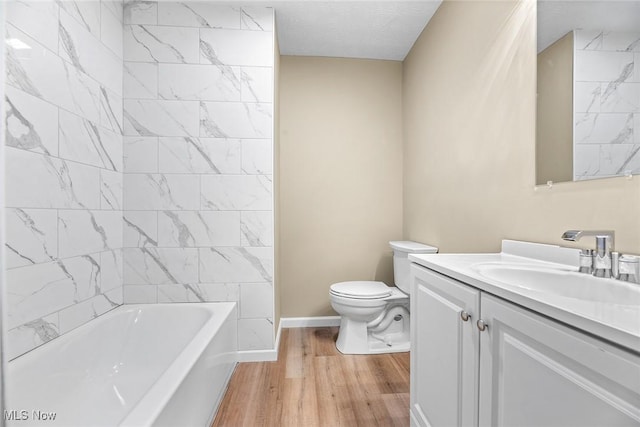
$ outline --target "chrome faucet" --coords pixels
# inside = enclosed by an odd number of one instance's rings
[[[590,230],[568,230],[562,234],[562,240],[573,241],[577,241],[586,236],[594,236],[596,239],[596,248],[593,255],[593,264],[592,275],[599,277],[604,277],[608,278],[617,276],[617,259],[612,261],[612,254],[614,250],[615,232],[611,230],[592,231]],[[614,257],[617,258],[617,253]]]

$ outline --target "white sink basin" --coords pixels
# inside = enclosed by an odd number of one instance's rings
[[[611,279],[599,278],[586,274],[567,269],[525,264],[505,263],[477,263],[470,268],[487,279],[499,282],[510,287],[514,287],[532,292],[537,292],[551,294],[562,297],[585,301],[628,306],[640,306],[640,285],[627,283]]]

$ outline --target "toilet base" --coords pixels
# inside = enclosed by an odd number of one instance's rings
[[[408,313],[397,321],[393,321],[384,331],[375,331],[375,327],[369,329],[366,322],[359,321],[355,321],[344,316],[341,317],[341,322],[340,329],[336,343],[337,349],[344,354],[378,354],[410,351],[409,324],[410,319]]]

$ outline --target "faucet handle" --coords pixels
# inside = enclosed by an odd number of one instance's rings
[[[594,255],[593,270],[593,275],[597,277],[602,277],[607,278],[611,277],[612,273],[612,261],[610,252],[601,252],[600,250],[596,250]]]
[[[620,256],[619,252],[611,252],[610,257],[611,255],[611,277],[617,279],[619,276],[619,260]]]
[[[593,255],[594,251],[591,249],[584,249],[580,251],[579,262],[579,272],[583,273],[592,274],[593,270]]]
[[[640,257],[627,255],[622,255],[619,259],[619,279],[621,280],[640,284]]]

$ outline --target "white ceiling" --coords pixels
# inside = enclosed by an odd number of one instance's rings
[[[575,29],[596,30],[604,30],[618,32],[640,32],[640,1],[634,0],[609,0],[591,1],[569,0],[538,0],[538,53],[567,33]]]
[[[276,12],[276,21],[279,45],[281,54],[286,55],[340,57],[394,60],[403,60],[424,28],[439,6],[442,0],[399,1],[318,1],[309,0],[305,1],[277,1],[271,3]]]

